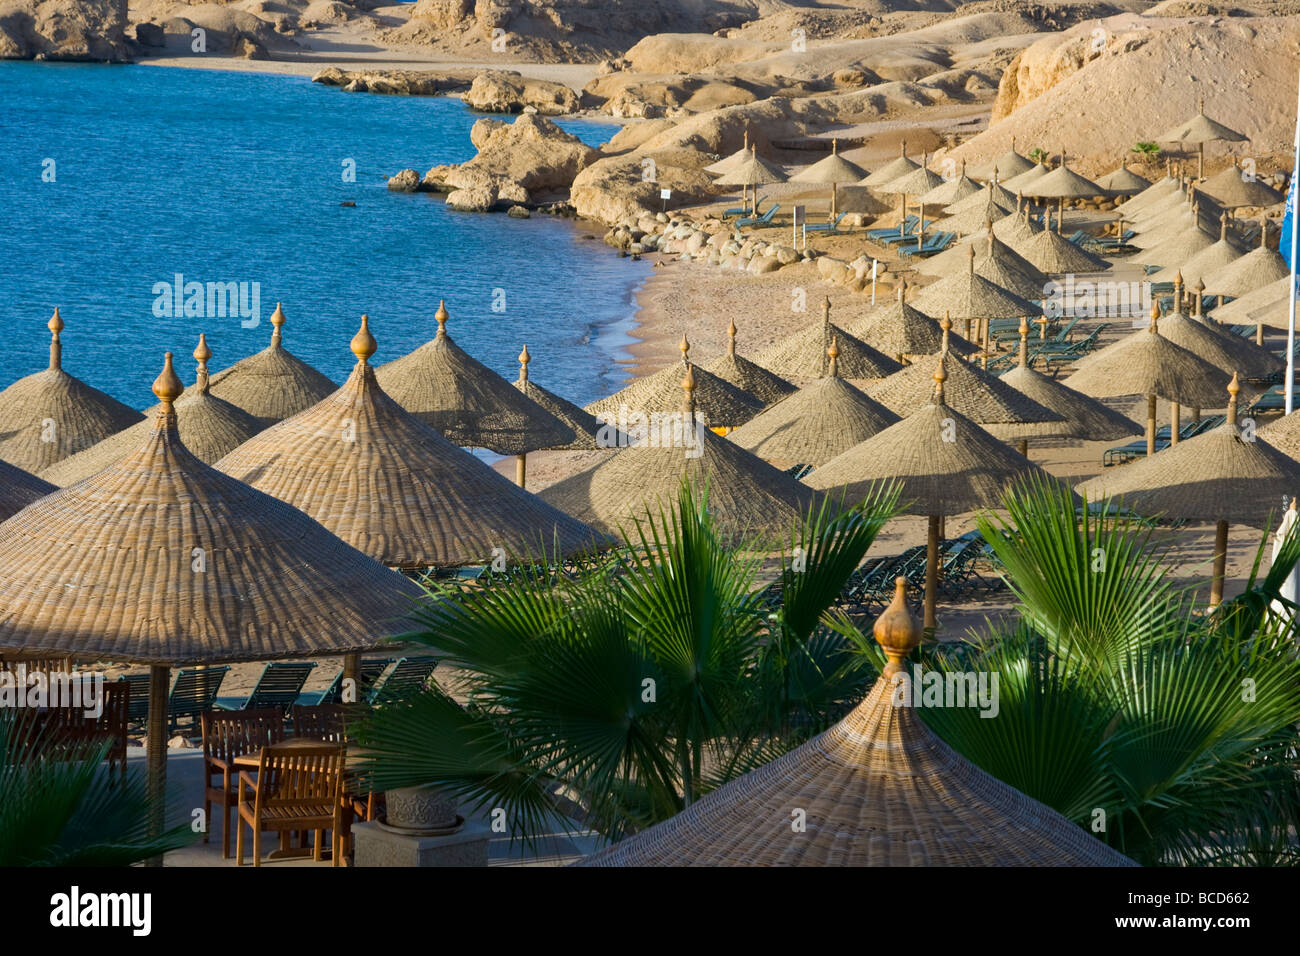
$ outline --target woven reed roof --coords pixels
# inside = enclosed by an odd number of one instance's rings
[[[520,377],[512,383],[521,393],[551,414],[572,430],[575,436],[573,441],[556,449],[593,450],[598,448],[597,438],[603,426],[591,413],[532,381],[527,370],[531,357],[525,344],[519,358],[521,365]]]
[[[984,230],[989,222],[998,223],[1014,215],[1014,203],[1009,207],[995,201],[985,199],[979,207],[970,207],[948,216],[941,221],[942,228],[946,231],[955,232],[961,235],[969,235]],[[946,255],[954,250],[950,249],[940,255]],[[922,260],[924,264],[933,260]]]
[[[377,347],[365,317],[351,347],[358,360],[346,384],[319,404],[265,431],[218,462],[218,469],[304,511],[351,546],[390,567],[453,566],[488,562],[498,547],[512,560],[585,552],[602,538],[592,529],[540,501],[402,409],[383,392],[368,361]]]
[[[995,236],[1024,257],[1025,251],[1025,244],[1036,235],[1041,232],[1045,231],[1042,225],[1030,222],[1028,208],[1023,215],[1009,215],[999,220],[994,221],[993,231]]]
[[[944,347],[944,332],[940,323],[906,302],[907,281],[903,278],[894,301],[876,307],[868,316],[849,327],[851,333],[881,352],[894,358],[935,354]],[[980,347],[949,331],[948,346],[954,353],[965,356],[977,352]]]
[[[1229,167],[1202,183],[1198,188],[1213,198],[1226,208],[1233,208],[1245,206],[1269,206],[1283,201],[1284,197],[1281,193],[1255,178],[1245,178],[1245,174],[1234,165]]]
[[[1192,193],[1185,190],[1179,190],[1156,198],[1152,203],[1125,216],[1134,226],[1144,231],[1149,230],[1176,215],[1181,215],[1184,222],[1190,222],[1188,214],[1193,205]]]
[[[1050,172],[1047,166],[1041,163],[1037,163],[1032,168],[1007,179],[1002,182],[1003,186],[1010,191],[1017,193],[1025,192],[1026,188],[1036,181]]]
[[[1128,169],[1126,165],[1122,164],[1117,169],[1096,180],[1097,185],[1102,186],[1110,195],[1119,195],[1134,196],[1148,189],[1152,184],[1146,179]]]
[[[922,164],[885,184],[876,188],[877,192],[889,195],[919,196],[942,184],[944,180],[937,174],[928,169],[924,164],[926,157],[923,156]]]
[[[716,175],[721,175],[731,171],[749,158],[750,151],[749,142],[749,133],[745,131],[742,148],[714,163],[704,168],[706,172]]]
[[[737,329],[733,320],[728,329],[728,351],[704,367],[704,370],[722,379],[763,402],[765,406],[770,406],[797,392],[797,387],[786,380],[738,354],[736,348]]]
[[[916,202],[924,204],[946,207],[975,195],[985,193],[985,188],[966,175],[964,160],[959,175],[951,179],[946,179],[927,192],[917,197]]]
[[[4,521],[31,503],[56,490],[56,486],[6,462],[0,460],[0,521]]]
[[[1172,265],[1179,266],[1215,243],[1216,237],[1198,227],[1189,226],[1162,240],[1146,247],[1133,256],[1134,261],[1163,267]]]
[[[1017,188],[1026,195],[1041,199],[1060,198],[1088,198],[1107,195],[1104,188],[1071,170],[1064,163],[1049,173],[1035,178],[1025,184],[1017,183]]]
[[[1289,301],[1287,295],[1290,278],[1289,273],[1280,278],[1215,309],[1212,314],[1219,323],[1257,324],[1261,323],[1284,328],[1289,321]]]
[[[266,427],[260,421],[242,409],[210,394],[207,364],[211,352],[202,333],[194,357],[198,363],[195,386],[187,390],[175,404],[178,432],[187,449],[203,462],[211,465]],[[139,449],[153,432],[155,419],[162,406],[155,406],[145,412],[145,419],[50,467],[45,474],[47,480],[59,486],[66,486],[97,473]]]
[[[1215,429],[1173,445],[1155,455],[1105,473],[1076,487],[1094,500],[1109,496],[1120,498],[1126,506],[1144,515],[1162,514],[1170,518],[1197,521],[1225,520],[1262,529],[1271,527],[1280,513],[1279,502],[1300,488],[1300,463],[1269,443],[1261,432],[1249,440],[1235,423],[1236,381],[1233,377],[1229,420]]]
[[[1133,863],[1063,816],[982,771],[943,742],[914,711],[904,656],[920,642],[921,628],[905,609],[905,581],[899,578],[894,602],[875,624],[877,639],[886,649],[891,662],[863,701],[832,728],[783,756],[705,795],[678,815],[585,858],[584,866],[1119,866]],[[791,824],[792,807],[804,810],[806,830],[796,831]]]
[[[785,473],[704,427],[689,428],[690,417],[678,417],[676,433],[670,426],[659,430],[659,440],[650,435],[641,446],[630,446],[591,467],[544,489],[539,495],[544,501],[604,532],[617,535],[621,526],[631,529],[631,520],[673,505],[685,478],[698,487],[708,486],[709,510],[722,533],[735,541],[750,535],[785,535],[815,505],[818,496]],[[695,389],[694,367],[686,366],[687,396]],[[682,425],[690,438],[681,437]]]
[[[1067,387],[1096,398],[1141,394],[1151,394],[1192,407],[1214,408],[1222,401],[1229,377],[1225,372],[1166,339],[1154,325],[1133,332],[1083,358],[1077,363],[1075,372],[1064,380]]]
[[[163,404],[153,432],[138,451],[89,479],[52,493],[0,525],[0,651],[25,651],[98,660],[171,665],[307,657],[364,651],[410,626],[403,622],[421,592],[416,585],[348,546],[298,509],[227,476],[195,458],[180,442],[171,405],[183,392],[169,355],[153,390]]]
[[[1025,315],[1040,315],[1042,310],[1039,306],[988,280],[974,271],[974,247],[967,246],[967,270],[955,272],[928,286],[918,294],[913,304],[922,311],[930,315],[949,314],[955,320],[1013,318]]]
[[[501,454],[520,454],[539,449],[565,447],[577,439],[574,430],[516,389],[512,384],[458,347],[445,330],[448,314],[442,301],[436,314],[438,330],[434,338],[407,354],[376,368],[375,373],[382,389],[402,407],[458,445],[488,449]]]
[[[734,186],[740,185],[751,186],[781,182],[785,182],[787,178],[784,172],[756,156],[756,148],[751,147],[749,158],[741,162],[715,181],[715,185]]]
[[[992,243],[990,248],[990,234],[987,219],[979,232],[937,256],[922,260],[917,265],[917,272],[928,275],[943,276],[969,268],[969,249],[975,249],[975,271],[996,283],[998,278],[985,272],[991,258],[1004,269],[1019,274],[1023,280],[1028,280],[1037,286],[1037,290],[1031,298],[1041,298],[1043,285],[1048,276],[992,233]]]
[[[649,376],[639,378],[620,391],[586,406],[586,410],[594,415],[619,416],[623,409],[644,414],[676,412],[681,408],[681,383],[689,357],[690,343],[684,333],[680,347],[683,363],[675,363]],[[694,395],[698,414],[711,427],[736,427],[751,419],[765,407],[764,401],[713,373],[692,365],[696,385]]]
[[[945,364],[946,380],[945,393],[947,405],[981,427],[991,436],[1006,440],[1036,437],[1055,437],[1071,434],[1068,425],[1059,414],[1041,405],[992,374],[954,355],[949,356]],[[868,395],[899,416],[911,415],[931,402],[934,390],[934,366],[931,361],[915,363],[869,389]]]
[[[1300,408],[1291,413],[1278,418],[1258,430],[1258,436],[1270,445],[1293,459],[1300,460]]]
[[[1206,287],[1206,294],[1222,296],[1243,297],[1257,290],[1290,276],[1290,271],[1285,259],[1276,251],[1261,245],[1218,270],[1201,277]]]
[[[51,333],[49,365],[47,369],[20,378],[0,393],[0,459],[38,476],[54,464],[142,420],[141,414],[64,371],[61,366],[62,347],[60,335],[65,326],[57,307],[47,325]]]
[[[1195,144],[1216,141],[1226,141],[1239,142],[1247,140],[1246,136],[1206,116],[1202,102],[1198,106],[1198,113],[1190,119],[1168,130],[1157,139],[1161,142],[1182,142]]]
[[[1033,161],[1018,153],[1015,148],[1015,138],[1013,138],[1011,148],[991,162],[968,168],[968,174],[974,178],[982,180],[990,180],[996,177],[1000,181],[1005,181],[1030,170],[1036,165]]]
[[[321,373],[289,352],[282,344],[282,328],[286,320],[279,302],[270,319],[273,329],[270,345],[264,350],[240,360],[233,365],[211,376],[209,393],[242,409],[261,421],[264,426],[286,418],[310,407],[335,390],[337,385]]]
[[[1122,213],[1127,217],[1148,207],[1166,197],[1181,192],[1182,185],[1177,177],[1167,175],[1146,189],[1117,206],[1116,211]]]
[[[1176,311],[1159,318],[1159,329],[1162,336],[1227,373],[1238,372],[1248,378],[1265,378],[1284,368],[1284,362],[1276,356],[1252,342],[1233,334],[1220,331],[1208,323]]]
[[[810,379],[823,377],[830,371],[827,353],[832,337],[838,341],[840,375],[845,378],[870,380],[884,378],[900,369],[902,365],[829,321],[830,303],[827,297],[823,303],[822,321],[808,324],[762,352],[755,359],[758,365],[789,379]]]
[[[861,443],[806,476],[804,483],[819,490],[845,489],[849,501],[863,497],[874,482],[886,480],[899,482],[904,512],[913,514],[950,515],[998,505],[1005,490],[1018,478],[1033,473],[1053,482],[1039,467],[946,402],[946,388],[902,420]],[[932,375],[932,381],[959,363],[948,357]],[[1041,408],[1022,395],[1020,402]],[[923,371],[935,368],[927,362]],[[1001,386],[1017,395],[1009,386]]]
[[[856,183],[869,174],[866,169],[845,159],[838,154],[838,140],[832,139],[832,151],[830,155],[814,163],[789,179],[789,182],[825,184]]]
[[[1130,240],[1131,244],[1141,249],[1148,250],[1161,246],[1189,231],[1198,230],[1213,239],[1218,237],[1220,221],[1224,210],[1206,196],[1199,194],[1194,202],[1174,200],[1172,208],[1143,214],[1134,218],[1134,226],[1139,235]],[[1198,248],[1188,251],[1187,255],[1193,254]]]
[[[1180,275],[1187,283],[1189,287],[1241,257],[1242,253],[1226,234],[1226,216],[1225,218],[1219,240],[1204,248],[1180,265],[1174,263],[1147,277],[1146,281],[1156,284],[1175,281]]]
[[[876,170],[861,180],[858,184],[878,190],[900,177],[920,168],[920,164],[907,157],[907,150],[906,139],[900,144],[900,156]]]
[[[834,366],[838,345],[833,341],[831,349],[833,354],[831,374],[810,384],[729,434],[728,439],[768,461],[819,466],[899,420],[899,417],[838,377]]]
[[[1016,207],[1016,196],[999,183],[989,181],[975,193],[944,207],[944,212],[951,215],[960,214],[972,209],[986,209],[991,203],[1004,213],[1014,212]]]
[[[1007,240],[1014,250],[1032,265],[1046,275],[1078,274],[1104,271],[1112,267],[1106,259],[1089,252],[1052,230],[1043,229],[1019,241]],[[998,229],[995,223],[994,232],[998,236]]]

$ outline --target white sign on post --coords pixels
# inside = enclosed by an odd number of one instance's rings
[[[872,261],[872,268],[871,273],[872,287],[871,302],[874,307],[876,300],[876,285],[878,266],[878,261],[873,258]]]
[[[806,224],[806,207],[801,205],[793,205],[792,228],[792,243],[795,248],[799,248],[799,238],[801,230]],[[804,234],[804,248],[806,248],[806,231]]]
[[[669,199],[671,199],[672,194],[672,190],[668,188],[661,188],[660,195],[662,203],[661,210],[666,212],[666,204]]]

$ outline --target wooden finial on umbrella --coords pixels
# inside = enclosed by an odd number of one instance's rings
[[[279,346],[282,339],[282,328],[286,321],[281,302],[277,301],[276,306],[269,320],[273,327],[273,331],[271,341],[272,346]]]
[[[1173,311],[1176,313],[1182,312],[1183,290],[1184,281],[1180,270],[1178,270],[1173,281]]]
[[[933,403],[937,405],[944,405],[944,384],[947,378],[946,366],[946,352],[941,352],[938,366],[933,376],[936,385],[934,394]]]
[[[1220,241],[1226,241],[1228,228],[1228,219],[1227,212],[1225,211],[1221,213],[1220,220]]]
[[[949,348],[949,340],[952,323],[949,311],[945,310],[944,316],[940,323],[942,332],[941,347],[941,353],[946,353]]]
[[[837,155],[838,138],[832,138],[832,155]]]
[[[730,321],[728,329],[728,354],[733,357],[736,355],[736,342],[737,330],[734,319]]]
[[[183,385],[176,373],[173,366],[173,356],[172,352],[165,352],[164,367],[152,386],[153,392],[162,404],[162,413],[166,415],[174,415],[174,404],[184,391]]]
[[[1261,214],[1260,244],[1259,248],[1266,248],[1266,242],[1268,221],[1265,215]]]
[[[683,411],[688,417],[688,424],[693,428],[695,415],[695,403],[694,392],[696,384],[692,365],[688,362],[686,368],[686,373],[681,383],[684,391]]]
[[[905,138],[901,140],[900,147],[900,156],[905,159],[907,156],[907,141]]]
[[[1238,373],[1234,371],[1233,377],[1227,387],[1230,398],[1229,399],[1227,411],[1227,422],[1231,425],[1235,425],[1237,420],[1238,400],[1238,395],[1240,391],[1240,387],[1238,377]]]
[[[682,361],[689,366],[689,356],[690,344],[685,331],[679,344],[679,349],[682,355]]]
[[[65,326],[58,307],[55,307],[53,314],[46,326],[51,333],[51,339],[49,357],[49,369],[58,371],[61,367],[61,347],[60,334]]]
[[[444,335],[446,323],[449,318],[449,314],[445,307],[445,300],[440,299],[440,303],[438,309],[435,314],[435,319],[438,324],[438,335]]]
[[[520,363],[520,380],[523,384],[528,382],[528,364],[532,360],[525,343],[517,359]]]
[[[368,315],[363,314],[359,330],[350,342],[350,348],[360,363],[367,363],[369,359],[377,350],[377,343],[368,327]]]
[[[1202,279],[1198,278],[1198,282],[1195,290],[1194,315],[1198,318],[1202,316],[1202,301],[1204,297],[1204,292],[1206,287]]]
[[[896,578],[894,596],[889,606],[877,619],[873,627],[874,638],[886,653],[888,663],[884,670],[884,675],[893,675],[901,670],[908,655],[920,644],[922,633],[920,624],[910,612],[907,605],[907,579],[901,576]]]
[[[1019,364],[1021,368],[1028,367],[1028,347],[1029,325],[1027,316],[1022,315],[1018,331],[1020,336],[1019,355]]]
[[[837,342],[838,336],[833,336],[831,343],[827,351],[828,359],[829,357],[828,373],[830,377],[834,378],[838,377],[838,357],[840,353]]]
[[[1204,98],[1203,94],[1198,96],[1197,103],[1198,113],[1204,115]]]
[[[1150,312],[1150,318],[1149,333],[1154,334],[1158,334],[1158,321],[1160,317],[1160,308],[1158,300],[1153,299],[1152,306]]]
[[[901,277],[897,295],[899,303],[905,303],[907,286],[907,282],[905,277]]]
[[[212,355],[211,351],[206,342],[205,334],[201,332],[193,357],[196,361],[196,388],[202,393],[207,394],[209,386],[209,375],[208,362]]]
[[[970,275],[974,275],[975,256],[975,252],[973,244],[968,245],[968,271]]]

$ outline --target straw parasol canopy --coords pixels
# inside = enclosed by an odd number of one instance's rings
[[[947,207],[967,198],[986,192],[983,187],[966,175],[966,165],[963,159],[957,176],[951,179],[946,179],[918,197],[916,201],[924,205],[936,205]]]
[[[406,355],[378,367],[375,372],[380,387],[402,407],[458,445],[483,448],[502,454],[521,455],[533,450],[565,446],[575,440],[575,431],[456,345],[445,330],[449,315],[442,301],[435,315],[439,327],[435,337]]]
[[[898,481],[905,512],[930,516],[928,549],[925,627],[934,628],[937,591],[938,528],[941,517],[997,505],[1013,480],[1033,473],[1053,482],[1036,464],[1014,451],[946,401],[947,368],[963,364],[942,352],[932,376],[935,387],[929,401],[900,421],[838,456],[804,478],[805,484],[820,490],[840,489],[850,501],[862,499],[876,481]],[[1002,386],[1026,406],[1042,408],[1007,386]],[[935,366],[918,366],[923,372]]]
[[[1246,136],[1206,116],[1204,112],[1204,97],[1198,97],[1198,112],[1194,117],[1168,130],[1157,139],[1162,142],[1173,142],[1195,144],[1198,148],[1198,179],[1204,178],[1204,144],[1214,141],[1240,142],[1248,140]]]
[[[51,333],[48,369],[22,377],[0,393],[0,459],[38,476],[55,463],[86,448],[142,420],[141,414],[64,371],[61,366],[61,333],[65,326],[57,307],[47,325]]]
[[[968,173],[971,177],[981,180],[1008,180],[1032,169],[1037,164],[1016,151],[1016,138],[1012,137],[1010,148],[991,162],[970,167]]]
[[[286,318],[279,301],[270,319],[273,329],[270,345],[262,351],[241,360],[210,377],[210,391],[212,395],[238,407],[260,420],[263,426],[272,424],[308,408],[335,390],[335,383],[285,349],[282,343],[282,329]]]
[[[1128,217],[1172,195],[1181,193],[1182,185],[1178,177],[1169,174],[1116,207],[1116,211]]]
[[[1273,421],[1258,430],[1258,437],[1294,460],[1300,460],[1300,410],[1296,410]]]
[[[998,240],[988,224],[983,236],[975,238],[935,258],[944,260],[924,269],[926,273],[945,276],[970,269],[971,252],[975,252],[974,267],[977,274],[991,283],[1028,301],[1040,300],[1045,294],[1046,275],[1004,243]]]
[[[838,368],[841,376],[852,379],[882,379],[902,368],[901,364],[830,322],[830,299],[824,299],[822,322],[807,325],[759,354],[755,361],[764,368],[789,379],[811,379],[825,377],[829,370],[828,351],[832,338],[837,338],[839,346]]]
[[[1122,866],[1132,862],[1060,814],[990,776],[950,748],[915,713],[906,657],[920,643],[923,632],[906,608],[906,579],[898,578],[893,602],[875,623],[874,634],[890,661],[865,699],[838,724],[798,748],[708,794],[676,816],[586,858],[584,866]],[[806,830],[798,831],[791,825],[791,808],[804,810]]]
[[[728,349],[725,354],[704,367],[705,371],[722,379],[763,402],[765,406],[770,406],[797,392],[797,387],[786,380],[738,354],[736,348],[737,329],[734,320],[729,323],[728,334]]]
[[[511,384],[529,399],[544,409],[572,430],[575,436],[574,440],[562,446],[556,446],[556,450],[593,450],[599,447],[597,438],[603,425],[592,414],[532,381],[527,367],[532,360],[525,343],[519,356],[520,368],[519,378]]]
[[[1115,170],[1096,180],[1097,185],[1103,187],[1109,196],[1134,196],[1148,189],[1152,184],[1146,179],[1128,169],[1126,164],[1122,162],[1120,166]]]
[[[1288,289],[1291,280],[1288,274],[1213,310],[1212,316],[1220,323],[1263,324],[1281,328],[1287,327],[1289,310]]]
[[[418,568],[485,563],[500,553],[519,561],[586,552],[602,539],[597,532],[540,501],[405,411],[381,390],[369,361],[378,347],[363,315],[360,329],[349,345],[358,362],[344,386],[315,406],[274,426],[219,461],[218,469],[304,511],[354,548],[391,567]]]
[[[1005,188],[1018,194],[1031,194],[1026,192],[1027,188],[1036,181],[1050,172],[1049,168],[1044,163],[1038,162],[1031,168],[1013,176],[1008,177],[1002,184]]]
[[[749,452],[714,433],[696,418],[694,399],[696,368],[687,364],[681,386],[684,396],[680,414],[631,436],[635,443],[593,466],[544,489],[539,495],[544,501],[606,533],[616,534],[632,521],[675,501],[684,480],[707,488],[709,509],[723,534],[735,541],[749,536],[786,534],[795,522],[803,519],[819,498],[811,490]]]
[[[1265,378],[1284,368],[1284,363],[1273,354],[1239,336],[1219,332],[1205,322],[1191,317],[1181,311],[1182,284],[1180,280],[1175,283],[1175,308],[1180,310],[1162,316],[1159,320],[1160,331],[1164,338],[1225,372],[1237,371],[1252,379]]]
[[[636,381],[610,396],[587,405],[585,410],[605,421],[612,422],[625,429],[622,418],[627,412],[644,415],[674,413],[681,408],[681,378],[690,362],[690,344],[684,332],[679,348],[682,354],[682,361]],[[765,402],[714,373],[694,366],[695,400],[698,417],[712,427],[736,427],[748,421],[765,407]]]
[[[714,182],[716,185],[749,187],[787,181],[787,177],[784,172],[757,157],[755,148],[751,147],[749,158],[742,161]],[[755,189],[755,203],[753,211],[757,211],[757,195]]]
[[[1179,277],[1185,278],[1189,286],[1223,268],[1242,256],[1237,246],[1228,237],[1227,225],[1228,219],[1226,213],[1221,218],[1221,227],[1218,241],[1206,247],[1187,260],[1180,266],[1174,263],[1147,277],[1147,281],[1155,284],[1174,281]]]
[[[972,209],[984,209],[991,203],[1005,214],[1015,212],[1017,202],[1015,194],[1007,189],[998,182],[990,180],[981,187],[979,191],[944,207],[944,212],[951,215],[959,214]]]
[[[907,157],[907,142],[904,138],[901,143],[899,157],[883,166],[861,180],[858,184],[877,190],[899,178],[920,168],[921,165]]]
[[[1108,195],[1106,189],[1069,169],[1066,163],[1066,155],[1063,148],[1061,154],[1061,164],[1054,170],[1044,175],[1037,177],[1026,183],[1017,183],[1017,188],[1026,195],[1040,199],[1058,199],[1058,216],[1064,217],[1064,200],[1090,198]]]
[[[1065,238],[1053,229],[1043,229],[1029,236],[1016,239],[1006,238],[1007,243],[1028,262],[1045,274],[1051,275],[1095,273],[1110,269],[1112,264],[1102,257],[1091,253]],[[994,225],[994,234],[998,235],[998,224]]]
[[[942,224],[944,230],[964,235],[976,233],[987,227],[988,223],[997,223],[1009,217],[1014,218],[1014,201],[1009,207],[990,196],[979,195],[968,198],[979,200],[979,205],[968,206],[944,218]],[[963,200],[958,206],[963,206],[970,200]],[[948,250],[940,256],[946,255],[953,250]],[[922,261],[928,264],[932,259]]]
[[[944,365],[947,405],[984,429],[991,436],[1006,440],[1034,437],[1056,437],[1071,434],[1069,426],[1058,413],[1039,404],[992,374],[956,356],[951,356]],[[867,394],[897,415],[909,416],[932,400],[934,389],[933,365],[928,362],[918,362],[869,389]]]
[[[1199,186],[1200,191],[1210,196],[1226,208],[1249,206],[1265,207],[1281,202],[1285,196],[1253,176],[1249,176],[1236,166],[1235,161],[1233,165],[1223,170]]]
[[[202,333],[193,355],[197,363],[196,382],[175,404],[178,432],[187,449],[206,464],[214,463],[263,429],[261,421],[242,409],[209,393],[208,362],[212,353]],[[45,472],[47,480],[59,486],[67,486],[99,472],[136,451],[152,432],[160,405],[146,411],[144,420],[99,442],[91,447],[54,464]]]
[[[832,154],[813,164],[794,176],[790,177],[790,182],[814,184],[831,184],[831,198],[830,213],[833,220],[836,214],[836,186],[842,183],[855,183],[867,175],[867,171],[856,164],[846,160],[838,154],[838,139],[832,139]]]
[[[1118,497],[1130,508],[1142,514],[1185,520],[1217,522],[1214,573],[1210,604],[1217,605],[1222,598],[1229,522],[1267,530],[1278,515],[1278,502],[1295,493],[1300,484],[1300,463],[1258,436],[1243,431],[1236,422],[1239,386],[1235,374],[1227,387],[1229,396],[1227,419],[1220,427],[1172,446],[1143,460],[1105,473],[1078,486],[1078,490],[1092,498]]]
[[[743,143],[742,148],[728,156],[704,168],[705,172],[716,175],[722,175],[731,171],[746,161],[750,155],[749,134],[746,130],[743,135]]]
[[[995,237],[1002,241],[1023,256],[1025,243],[1044,230],[1043,226],[1030,220],[1030,212],[1027,206],[1022,214],[1004,216],[1001,220],[994,220],[993,230]]]
[[[0,521],[4,521],[33,502],[56,490],[56,486],[6,462],[0,461]]]
[[[1024,315],[1040,315],[1042,310],[1039,306],[975,273],[975,250],[973,246],[967,246],[967,269],[955,272],[928,286],[914,300],[915,307],[928,314],[947,314],[956,319],[974,323],[990,319],[1015,318]]]
[[[808,385],[777,405],[767,410],[727,436],[730,440],[765,460],[788,465],[802,464],[819,466],[899,420],[897,416],[838,377],[838,344],[833,338],[829,353],[830,363],[828,376]]]
[[[1243,297],[1261,288],[1290,276],[1290,269],[1286,260],[1277,251],[1267,247],[1267,220],[1262,220],[1260,242],[1258,247],[1218,270],[1202,277],[1209,295]]]
[[[903,277],[894,302],[878,306],[869,316],[848,328],[851,333],[874,348],[900,362],[908,361],[913,357],[935,354],[945,346],[945,332],[940,323],[906,302],[908,283]],[[959,355],[968,356],[978,351],[978,346],[962,337],[948,334],[947,347]]]
[[[1149,265],[1164,267],[1179,266],[1214,245],[1216,241],[1215,237],[1198,226],[1188,227],[1144,249],[1133,256],[1134,261]]]
[[[1129,417],[1031,368],[1028,361],[1028,346],[1029,326],[1027,320],[1022,320],[1020,327],[1020,343],[1019,364],[1001,376],[1000,380],[1064,419],[1065,429],[1062,434],[1066,437],[1090,440],[1115,440],[1140,434],[1141,430]],[[1027,453],[1027,446],[1022,444],[1021,453]]]

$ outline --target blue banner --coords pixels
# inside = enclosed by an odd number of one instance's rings
[[[1279,252],[1291,267],[1295,269],[1296,264],[1291,262],[1292,239],[1297,203],[1297,184],[1300,180],[1300,169],[1296,169],[1291,178],[1279,242]]]

